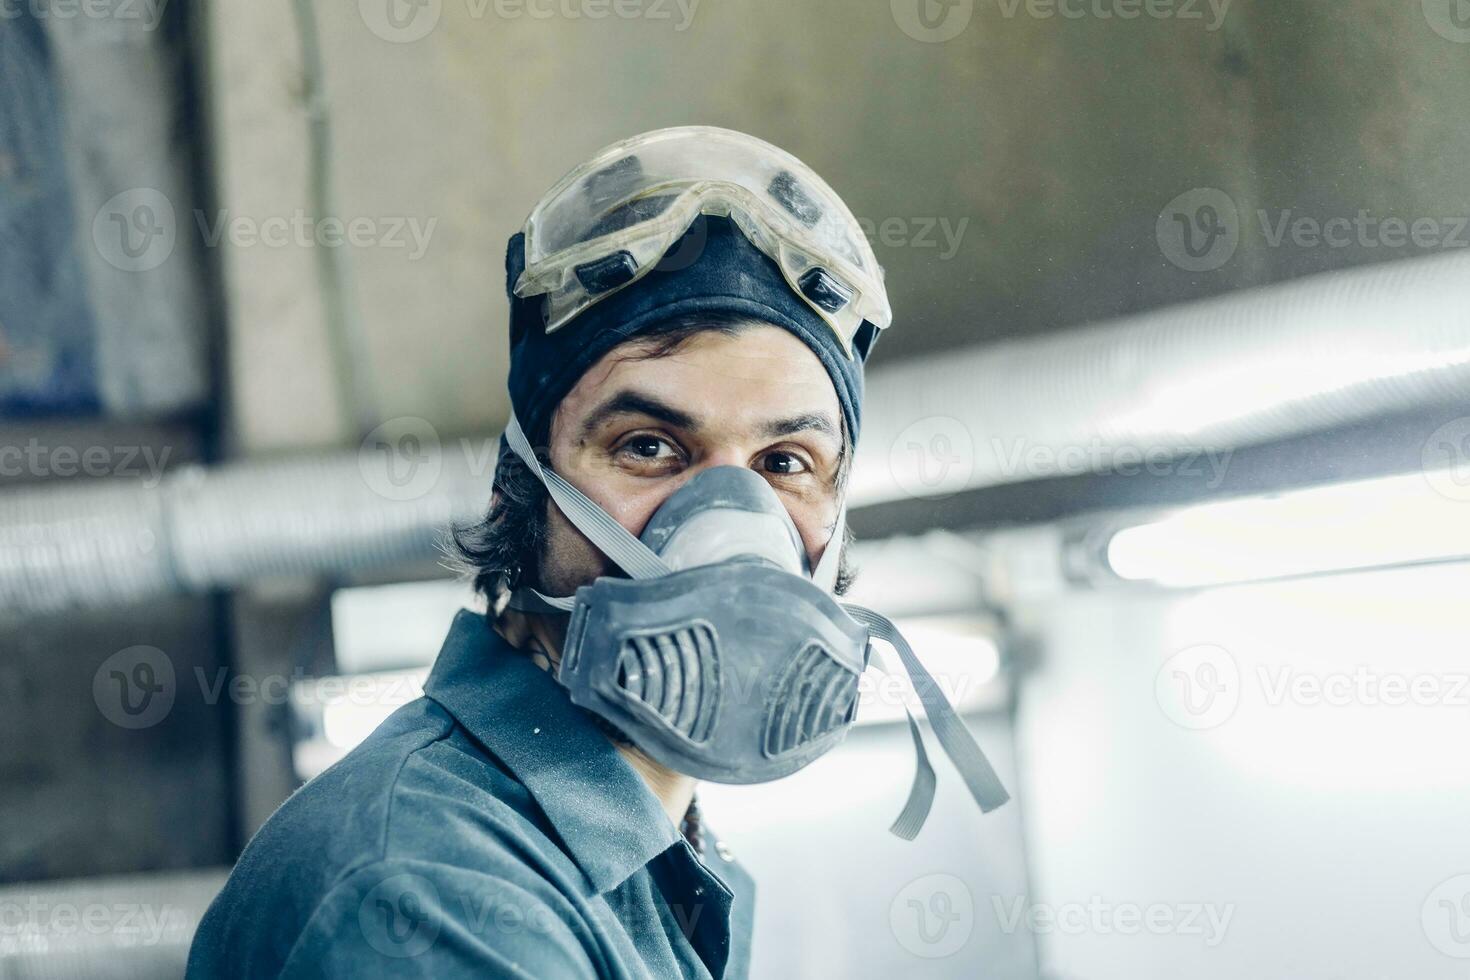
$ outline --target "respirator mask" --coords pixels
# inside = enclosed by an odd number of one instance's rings
[[[564,516],[629,577],[602,576],[570,597],[549,597],[527,587],[514,590],[509,605],[526,612],[571,613],[557,677],[575,703],[611,724],[647,755],[674,771],[721,783],[763,783],[798,771],[842,741],[856,717],[860,677],[873,656],[873,638],[892,644],[909,675],[936,736],[982,810],[988,812],[1009,798],[979,747],[897,629],[881,614],[833,598],[844,520],[839,514],[836,530],[816,568],[810,568],[800,536],[778,497],[763,477],[743,467],[721,466],[699,472],[662,504],[637,538],[572,485],[540,464],[513,415],[505,435],[510,449],[539,478]],[[890,830],[906,840],[916,836],[932,805],[936,778],[913,714],[908,717],[918,768],[907,803]]]

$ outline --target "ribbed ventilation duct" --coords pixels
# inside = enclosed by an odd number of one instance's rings
[[[76,606],[99,607],[163,594],[235,586],[263,576],[282,574],[329,574],[433,558],[438,534],[451,521],[480,517],[490,495],[490,473],[468,453],[426,449],[416,464],[432,477],[397,486],[385,479],[381,455],[342,453],[313,458],[181,469],[151,489],[127,482],[55,487],[41,484],[0,496],[0,611],[45,612]]]
[[[16,885],[0,889],[0,910],[5,913],[4,931],[0,933],[0,978],[23,980],[152,980],[183,975],[190,944],[201,917],[224,883],[228,869],[220,869]]]
[[[1085,329],[918,360],[878,371],[870,379],[863,440],[854,476],[853,505],[1110,468],[1123,456],[1230,449],[1318,431],[1405,410],[1463,400],[1470,414],[1470,254],[1449,254],[1303,280]],[[433,557],[436,532],[450,520],[479,516],[489,493],[488,459],[435,449],[417,462],[436,478],[406,488],[385,480],[358,454],[179,471],[152,490],[129,484],[26,488],[0,495],[0,609],[13,613],[116,603],[174,591],[229,587],[269,573],[324,574]]]

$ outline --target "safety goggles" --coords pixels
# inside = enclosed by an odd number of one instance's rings
[[[690,126],[653,131],[611,145],[563,177],[534,208],[525,225],[525,266],[513,289],[518,298],[545,296],[546,331],[557,330],[592,304],[635,282],[656,267],[677,267],[687,247],[698,249],[698,242],[687,243],[671,256],[670,251],[702,214],[729,218],[748,240],[778,265],[789,286],[831,327],[850,356],[853,338],[865,320],[881,331],[892,319],[881,269],[856,219],[832,189],[803,163],[775,146],[741,133],[713,127]]]

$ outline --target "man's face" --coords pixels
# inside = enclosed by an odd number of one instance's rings
[[[815,565],[828,543],[838,512],[837,476],[842,453],[840,406],[830,378],[812,351],[791,333],[772,326],[750,326],[732,337],[713,330],[697,332],[672,354],[655,358],[643,357],[658,341],[632,341],[612,351],[587,372],[561,403],[552,420],[549,449],[552,467],[636,536],[660,505],[698,472],[721,464],[748,467],[766,479],[784,504],[802,538],[810,561]],[[553,506],[549,505],[548,540],[542,559],[542,589],[564,595],[610,570],[608,560]]]

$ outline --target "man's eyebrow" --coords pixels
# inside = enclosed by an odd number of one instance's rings
[[[700,422],[688,413],[674,407],[649,394],[629,389],[625,389],[616,393],[597,406],[588,416],[582,426],[583,437],[587,436],[611,418],[621,415],[640,414],[654,418],[672,427],[692,432],[700,428]]]
[[[761,431],[763,436],[769,438],[777,438],[806,431],[815,431],[826,435],[835,441],[840,441],[841,437],[836,424],[832,417],[824,413],[807,413],[783,419],[772,420],[764,424]]]

